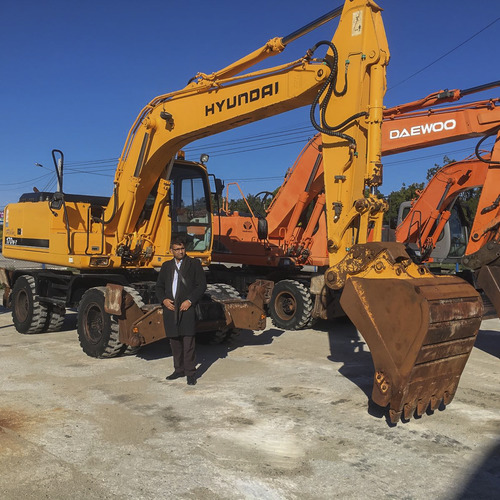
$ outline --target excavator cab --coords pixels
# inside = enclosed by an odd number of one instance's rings
[[[210,199],[210,188],[206,172],[193,163],[181,162],[175,162],[170,177],[170,190],[172,237],[181,236],[185,239],[187,251],[195,251],[202,252],[210,250],[211,246],[212,230]]]
[[[424,242],[420,240],[418,243],[408,242],[407,247],[414,253],[417,260],[424,258],[434,264],[453,264],[460,263],[462,257],[464,256],[470,233],[470,226],[460,201],[457,199],[450,211],[450,216],[441,233],[438,237],[432,248],[429,248],[430,254],[425,256]],[[412,201],[406,201],[400,204],[397,222],[399,226],[411,211]],[[422,215],[418,213],[409,215],[415,220],[411,223],[421,224]]]

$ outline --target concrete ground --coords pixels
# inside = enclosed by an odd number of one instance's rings
[[[25,336],[14,331],[10,311],[0,308],[0,367],[1,389],[0,412],[0,495],[2,499],[224,499],[426,499],[499,498],[500,485],[500,320],[485,320],[452,404],[446,410],[390,427],[382,411],[367,404],[372,382],[371,355],[353,327],[347,322],[320,324],[315,330],[283,331],[271,326],[261,333],[243,332],[226,345],[198,347],[200,379],[195,387],[187,386],[184,378],[169,383],[164,377],[172,371],[172,361],[166,340],[147,347],[139,355],[105,360],[87,358],[78,345],[75,313],[68,313],[63,332]]]

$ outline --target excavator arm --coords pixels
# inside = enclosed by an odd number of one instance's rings
[[[247,263],[257,265],[275,265],[282,259],[291,258],[298,265],[324,266],[327,262],[325,219],[320,209],[324,204],[323,148],[321,134],[317,133],[304,147],[294,164],[287,172],[282,185],[267,209],[266,218],[268,231],[265,252],[263,244],[257,244],[257,233],[243,228],[246,218],[220,217],[220,229],[217,239],[225,250],[215,256],[215,260],[234,262],[246,259]],[[500,99],[495,98],[459,105],[448,104],[476,92],[500,86],[498,81],[468,89],[444,90],[430,94],[424,98],[383,110],[382,137],[382,155],[385,156],[445,143],[476,137],[484,137],[495,132],[500,125]],[[397,241],[413,241],[413,236],[409,238],[406,229],[398,231]],[[482,185],[481,175],[474,171],[466,182],[468,186],[475,182],[474,177]],[[484,173],[487,164],[476,159],[477,166]],[[491,203],[496,199],[496,195],[483,198]],[[237,235],[239,239],[227,237],[228,234]],[[257,221],[253,221],[253,227],[257,228]],[[487,185],[494,186],[495,182]]]
[[[393,154],[478,137],[483,137],[495,132],[498,128],[500,123],[500,98],[496,98],[467,104],[417,110],[401,113],[399,106],[386,111],[382,137],[384,155]],[[488,88],[499,85],[499,82],[493,82]]]
[[[278,71],[266,72],[237,83],[218,80],[211,82],[200,80],[197,87],[191,86],[184,91],[172,94],[152,106],[141,120],[136,132],[130,138],[118,167],[116,177],[118,204],[121,214],[113,228],[116,232],[116,240],[118,244],[131,237],[138,217],[147,196],[178,150],[194,140],[302,106],[312,101],[321,83],[328,75],[328,68],[319,63],[302,60],[291,66]],[[114,203],[111,199],[108,211]]]
[[[453,398],[459,378],[472,348],[481,319],[482,304],[477,292],[460,279],[451,276],[436,278],[425,267],[414,264],[400,243],[381,244],[376,219],[372,216],[380,211],[374,199],[356,200],[351,207],[363,214],[368,212],[359,228],[362,237],[372,230],[373,244],[360,238],[352,240],[353,245],[340,261],[331,258],[333,250],[338,248],[337,241],[331,235],[338,235],[333,228],[338,216],[341,232],[350,224],[349,220],[342,221],[343,203],[333,200],[334,218],[329,211],[328,193],[333,191],[326,166],[327,156],[324,148],[325,173],[324,178],[327,201],[326,211],[328,234],[327,250],[330,254],[330,266],[325,276],[326,283],[330,288],[343,290],[340,302],[344,310],[365,338],[372,352],[375,368],[373,400],[381,406],[390,405],[391,420],[396,421],[402,416],[408,418],[415,412],[421,415],[427,408],[436,409],[443,401],[445,405]],[[457,118],[447,119],[444,111],[438,111],[437,116],[432,116],[430,130],[436,135],[425,141],[426,145],[472,137],[495,135],[498,131],[498,109],[492,101],[479,103],[478,108],[464,107],[457,113],[457,107],[453,112]],[[497,218],[490,215],[498,209],[499,202],[497,173],[498,152],[494,150],[490,158],[478,157],[480,161],[489,164],[485,178],[479,180],[480,173],[476,171],[468,183],[486,182],[477,220],[471,239],[494,238],[499,225]],[[396,146],[400,150],[407,150],[421,146],[424,127],[404,125],[397,134],[382,135],[382,144],[390,144],[392,139],[404,139]],[[489,267],[490,274],[483,273],[483,282],[499,290],[500,276]],[[376,174],[366,181],[368,186],[376,185],[379,170],[372,170]],[[489,242],[489,252],[499,256],[497,245]],[[489,225],[481,224],[481,217],[487,214],[490,219]],[[384,151],[395,152],[389,145]],[[395,298],[388,302],[386,293]],[[400,118],[399,128],[406,118]],[[465,178],[458,181],[466,184]]]
[[[337,8],[314,22],[286,37],[272,39],[263,47],[223,69],[210,75],[200,73],[182,90],[157,97],[143,109],[130,131],[116,172],[115,183],[117,189],[114,196],[118,199],[118,209],[121,213],[114,226],[107,228],[115,232],[117,245],[133,245],[133,239],[146,240],[149,235],[134,235],[134,226],[146,198],[158,178],[167,170],[168,178],[168,164],[181,148],[192,141],[312,103],[317,98],[319,89],[328,79],[336,78],[337,69],[323,59],[313,60],[314,48],[301,59],[281,66],[242,75],[238,74],[268,57],[281,52],[294,39],[329,20],[340,15],[343,9]],[[356,2],[357,8],[367,12],[366,16],[371,16],[372,2]],[[113,207],[116,201],[111,199],[106,213],[117,211]]]
[[[462,193],[471,189],[478,188],[482,189],[470,237],[465,254],[467,256],[476,252],[490,241],[497,239],[497,230],[500,223],[499,216],[499,196],[500,170],[490,163],[499,154],[495,151],[499,148],[499,138],[497,138],[493,152],[479,158],[475,157],[446,165],[437,172],[413,202],[408,214],[396,229],[395,236],[396,240],[406,244],[413,243],[417,244],[422,255],[428,255],[435,246],[443,230],[451,215],[451,210],[458,196]]]

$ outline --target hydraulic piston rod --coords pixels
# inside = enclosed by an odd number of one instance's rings
[[[313,21],[295,31],[288,35],[282,38],[282,43],[285,47],[289,43],[294,41],[300,37],[310,32],[329,21],[335,18],[340,16],[343,6],[335,9],[327,13]]]

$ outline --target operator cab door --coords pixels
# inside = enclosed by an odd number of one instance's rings
[[[450,217],[438,239],[435,247],[430,256],[435,263],[455,263],[460,261],[465,252],[469,235],[469,228],[461,206],[457,199],[457,201],[452,208]],[[401,202],[398,215],[398,225],[403,221],[410,211],[411,207],[411,201]],[[408,245],[415,251],[417,256],[421,255],[417,244],[412,243]]]
[[[170,176],[171,186],[171,198],[172,236],[182,236],[185,240],[186,250],[194,252],[205,252],[210,250],[212,233],[211,228],[210,195],[208,180],[205,170],[194,164],[175,162]]]

